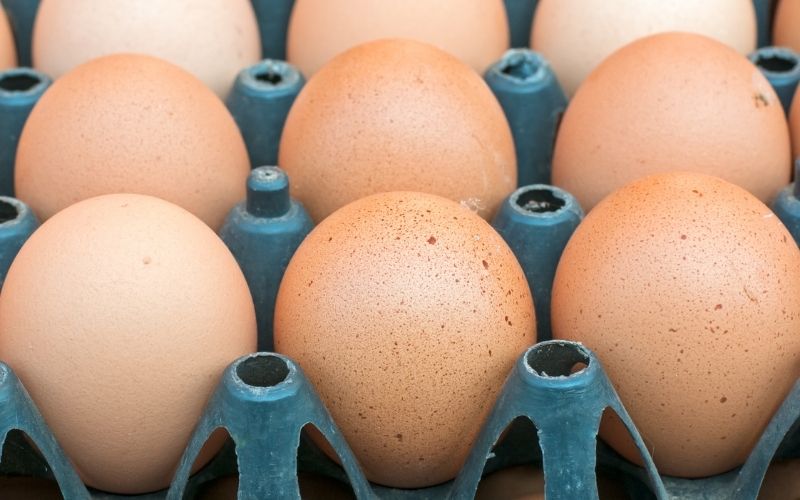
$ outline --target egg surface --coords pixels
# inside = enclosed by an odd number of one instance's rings
[[[21,133],[15,165],[15,195],[27,203],[41,219],[46,219],[72,203],[101,194],[125,192],[153,195],[182,206],[216,229],[220,227],[231,208],[245,197],[246,180],[251,168],[244,142],[235,122],[222,102],[195,77],[168,62],[145,55],[119,54],[96,59],[80,66],[55,82],[43,95],[32,111]]]
[[[12,68],[17,66],[17,60],[16,47],[12,29],[8,18],[4,9],[0,6],[0,70]]]
[[[516,358],[536,340],[533,302],[525,276],[512,251],[488,223],[463,206],[435,195],[409,192],[380,193],[351,203],[334,213],[312,231],[289,263],[278,293],[275,320],[275,349],[295,359],[315,386],[359,461],[368,479],[391,487],[413,488],[435,485],[455,477]]]
[[[557,268],[552,295],[552,322],[554,338],[580,341],[597,354],[663,475],[701,477],[719,474],[741,465],[800,373],[800,251],[789,233],[769,208],[743,189],[718,178],[695,173],[679,172],[649,176],[629,184],[606,198],[587,216],[568,243]],[[639,461],[638,452],[618,419],[606,419],[599,435],[629,460]]]
[[[773,45],[790,48],[800,54],[800,0],[780,0],[776,6],[773,28]]]
[[[746,55],[756,49],[756,17],[752,0],[674,0],[667,2],[659,0],[539,0],[536,9],[531,34],[531,47],[542,54],[551,64],[561,84],[568,96],[572,96],[588,74],[605,58],[619,48],[637,39],[660,32],[679,31],[702,34],[730,46],[742,55]]]
[[[80,64],[104,55],[132,52],[148,54],[170,61],[193,74],[223,98],[228,94],[239,71],[261,59],[260,35],[251,0],[41,0],[33,29],[32,54],[34,67],[54,78],[58,78]]]
[[[254,308],[245,278],[225,245],[206,224],[181,208],[152,196],[116,194],[87,199],[66,209],[43,224],[23,246],[10,269],[0,296],[0,358],[15,370],[84,482],[101,490],[129,494],[154,491],[168,486],[192,431],[227,364],[256,348],[256,328]],[[207,462],[223,443],[212,439],[198,459],[197,468]]]
[[[604,197],[623,185],[646,175],[674,170],[690,170],[717,176],[744,187],[767,204],[790,181],[791,155],[788,129],[783,108],[770,84],[752,63],[729,47],[701,35],[682,33],[664,33],[637,40],[614,53],[595,69],[578,91],[565,112],[555,143],[552,175],[553,183],[574,194],[587,212]]]
[[[399,2],[392,0],[296,0],[289,23],[287,39],[287,60],[298,67],[306,77],[312,76],[328,61],[338,54],[352,47],[368,41],[393,37],[413,39],[432,44],[454,55],[480,73],[500,58],[510,45],[510,35],[503,0],[406,0]]]
[[[798,92],[796,89],[794,98],[793,98],[789,113],[789,123],[791,135],[792,153],[792,157],[796,159],[800,154],[800,99],[798,99]]]
[[[279,163],[291,179],[292,194],[301,201],[316,222],[348,203],[373,193],[398,190],[430,192],[467,204],[487,218],[491,217],[504,198],[516,188],[517,177],[514,144],[509,125],[499,104],[481,77],[463,63],[433,46],[414,41],[394,39],[377,41],[358,46],[335,58],[306,84],[289,112],[279,147]]]

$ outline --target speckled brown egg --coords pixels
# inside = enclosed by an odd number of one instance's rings
[[[278,294],[275,319],[275,349],[295,359],[310,378],[364,469],[367,478],[380,484],[405,488],[429,486],[452,479],[457,474],[510,369],[519,355],[536,340],[534,310],[529,288],[519,263],[501,237],[482,219],[461,205],[435,195],[407,192],[376,194],[345,206],[323,221],[303,242],[289,264]]]
[[[515,151],[510,129],[500,105],[480,76],[455,58],[430,45],[408,40],[381,40],[356,47],[337,57],[311,79],[297,98],[288,116],[280,143],[279,163],[292,179],[292,192],[305,206],[314,220],[319,221],[345,204],[373,193],[397,190],[430,192],[469,205],[485,217],[490,217],[505,197],[515,189],[517,180]]]
[[[597,354],[647,444],[661,473],[689,478],[720,474],[742,464],[773,414],[800,374],[800,251],[787,230],[767,207],[745,190],[718,178],[684,171],[650,176],[625,186],[601,202],[580,225],[566,247],[555,275],[552,299],[553,337],[581,341]],[[608,419],[601,428],[601,437],[630,460],[640,461],[628,435],[617,419]]]
[[[800,53],[800,0],[780,0],[776,6],[773,28],[773,45],[777,46],[788,47],[796,52]]]
[[[309,77],[318,71],[325,63],[338,54],[356,45],[373,40],[392,37],[413,39],[432,44],[454,55],[481,73],[500,58],[510,45],[510,37],[505,7],[502,0],[407,0],[399,2],[394,0],[295,0],[287,34],[287,59]]]
[[[756,49],[756,18],[753,0],[611,0],[540,0],[537,4],[531,35],[531,47],[542,54],[551,64],[567,95],[573,95],[581,83],[600,62],[617,49],[639,38],[660,32],[681,31],[702,34],[726,44],[745,56]]]
[[[216,229],[220,227],[230,209],[244,198],[246,179],[250,170],[248,155],[241,135],[233,119],[220,99],[192,75],[165,61],[144,55],[120,54],[99,58],[80,66],[55,82],[44,94],[31,113],[21,133],[15,165],[15,195],[29,204],[40,218],[46,219],[72,203],[101,194],[125,192],[153,195],[182,206]]]
[[[767,204],[789,181],[791,170],[789,133],[783,109],[773,89],[758,69],[743,56],[724,44],[700,35],[683,33],[665,33],[640,39],[618,50],[597,67],[578,90],[564,115],[555,145],[552,176],[553,183],[574,194],[585,210],[589,210],[604,197],[623,185],[645,175],[674,170],[690,170],[717,176],[744,187]]]
[[[147,195],[114,194],[89,199],[69,207],[43,224],[25,243],[10,268],[0,296],[0,358],[16,372],[83,480],[90,486],[115,493],[143,493],[167,487],[205,405],[228,363],[256,349],[255,311],[247,284],[231,252],[209,227],[180,207]],[[222,445],[221,439],[211,439],[194,467],[203,466]]]
[[[55,78],[60,77],[75,67],[94,58],[115,53],[132,52],[147,54],[168,60],[193,74],[223,98],[228,94],[239,71],[261,59],[260,34],[251,0],[41,0],[37,13],[32,36],[32,55],[35,68]]]
[[[0,6],[0,70],[5,69],[12,68],[17,66],[17,60],[16,47],[11,26],[4,9]]]

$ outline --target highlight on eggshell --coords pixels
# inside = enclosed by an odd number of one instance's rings
[[[618,189],[593,209],[573,234],[558,265],[552,292],[552,326],[554,338],[579,341],[595,352],[649,449],[661,475],[696,478],[722,474],[744,463],[760,435],[800,374],[800,250],[785,227],[767,206],[745,190],[719,178],[691,172],[674,172],[647,176]],[[600,436],[629,461],[642,462],[625,426],[609,411],[601,426]]]
[[[406,0],[399,2],[392,0],[295,0],[288,28],[287,45],[287,60],[299,68],[306,77],[311,77],[336,55],[362,43],[385,38],[407,38],[429,43],[452,54],[481,74],[500,58],[511,44],[505,6],[503,0]]]
[[[28,204],[41,219],[46,220],[60,210],[80,200],[108,193],[136,193],[157,196],[187,209],[215,229],[220,227],[231,208],[244,198],[246,180],[250,170],[248,155],[239,129],[222,101],[197,78],[167,61],[140,54],[115,54],[95,59],[79,66],[54,82],[34,107],[22,130],[16,155],[15,176],[15,195]]]
[[[557,135],[553,157],[552,182],[573,194],[587,212],[615,189],[646,175],[677,170],[690,170],[717,176],[744,188],[768,204],[791,179],[791,148],[785,114],[776,93],[763,75],[749,60],[726,45],[701,35],[674,32],[653,35],[628,44],[611,55],[596,68],[578,90],[565,112]]]
[[[511,368],[522,352],[536,341],[535,310],[526,277],[511,249],[486,221],[457,203],[435,195],[412,192],[390,192],[364,197],[334,212],[309,234],[289,263],[279,289],[275,311],[275,349],[297,361],[315,387],[370,481],[402,489],[432,486],[456,477]],[[317,432],[312,435],[313,440],[335,459],[334,453]]]
[[[63,210],[43,224],[23,246],[11,267],[0,295],[0,357],[17,374],[84,483],[104,491],[127,494],[151,492],[168,487],[191,434],[224,369],[237,358],[256,349],[256,325],[254,307],[245,278],[227,247],[206,224],[180,207],[154,197],[130,194],[111,194],[82,201]],[[224,434],[214,433],[195,463],[195,470],[207,463],[222,446]]]
[[[482,78],[458,59],[430,45],[411,40],[387,39],[362,44],[334,58],[305,85],[289,112],[280,142],[278,163],[291,178],[292,195],[304,204],[316,223],[348,203],[374,193],[399,190],[423,191],[446,197],[472,207],[484,218],[491,218],[504,198],[516,188],[517,174],[513,138],[502,108]]]
[[[671,0],[541,0],[537,3],[531,33],[530,46],[550,62],[566,94],[572,96],[591,71],[608,56],[621,47],[640,38],[661,32],[680,31],[701,34],[720,41],[745,56],[756,49],[756,15],[752,0]]]
[[[261,57],[261,39],[251,0],[40,0],[33,31],[32,49],[33,67],[56,79],[81,64],[104,55],[133,52],[147,54],[167,60],[192,73],[222,98],[228,94],[240,70],[259,61]]]

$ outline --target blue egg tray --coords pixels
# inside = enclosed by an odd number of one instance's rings
[[[169,489],[144,495],[118,495],[92,490],[84,485],[11,367],[0,362],[0,477],[28,476],[56,482],[65,499],[123,499],[151,500],[195,498],[205,485],[218,478],[238,475],[238,499],[299,499],[298,472],[314,472],[348,484],[358,499],[473,499],[482,476],[514,465],[537,464],[544,469],[546,499],[598,499],[597,470],[611,475],[632,499],[756,499],[769,463],[778,458],[800,458],[800,380],[796,383],[764,431],[744,465],[721,476],[689,480],[660,475],[638,431],[606,375],[599,359],[580,343],[550,340],[549,301],[555,268],[564,246],[584,215],[572,195],[549,185],[553,141],[567,100],[546,60],[526,48],[512,49],[487,71],[485,78],[506,113],[516,145],[520,188],[507,198],[492,224],[514,251],[531,283],[537,309],[539,343],[529,348],[515,363],[458,476],[448,483],[417,490],[392,489],[367,482],[359,463],[302,369],[289,358],[272,352],[272,317],[277,288],[289,258],[313,225],[301,205],[289,198],[287,176],[275,165],[280,134],[290,106],[306,81],[285,59],[286,28],[294,0],[252,0],[261,30],[265,60],[241,72],[226,103],[243,134],[254,168],[248,180],[247,199],[233,210],[220,234],[241,265],[253,293],[258,313],[259,352],[239,358],[227,368],[196,427]],[[0,72],[0,285],[17,251],[39,224],[29,209],[13,196],[13,161],[19,134],[33,106],[51,83],[50,78],[28,67]],[[791,51],[769,47],[771,0],[754,0],[759,23],[759,49],[750,57],[773,84],[786,110],[800,79],[800,59]],[[596,438],[605,411],[613,411],[625,425],[641,455],[643,467],[627,461]],[[30,64],[30,35],[39,0],[0,0],[10,16],[22,64]],[[536,0],[505,0],[514,46],[527,46]],[[793,184],[785,189],[772,207],[800,242],[800,188]],[[196,456],[213,431],[224,428],[231,437],[218,455],[197,473],[189,474]],[[321,432],[338,456],[338,464],[313,445],[303,431],[309,424]],[[786,492],[788,498],[800,498],[800,492]]]

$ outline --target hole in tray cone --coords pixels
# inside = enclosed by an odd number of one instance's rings
[[[371,498],[373,493],[362,473],[352,452],[316,393],[299,367],[287,357],[271,353],[257,353],[240,358],[227,368],[198,425],[183,456],[167,496],[168,500],[182,500],[192,463],[212,431],[223,426],[236,444],[239,470],[239,498],[300,498],[297,476],[297,449],[302,428],[309,422],[319,429],[338,454],[357,498]]]

